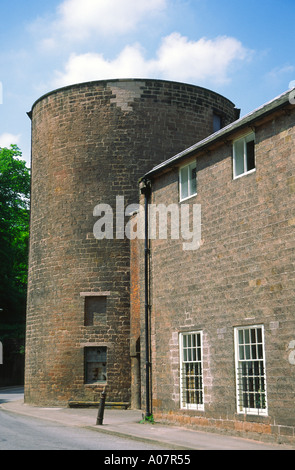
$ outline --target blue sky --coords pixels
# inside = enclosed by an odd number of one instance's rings
[[[155,78],[186,82],[212,89],[228,97],[240,108],[242,116],[287,90],[291,81],[295,80],[295,59],[294,55],[295,33],[295,0],[88,0],[2,0],[0,6],[1,23],[0,34],[0,138],[0,147],[16,143],[22,151],[24,160],[30,162],[30,121],[26,113],[40,96],[61,86],[84,81],[117,78]]]

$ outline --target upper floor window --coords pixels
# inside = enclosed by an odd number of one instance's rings
[[[222,117],[219,115],[214,113],[213,116],[213,131],[214,133],[218,131],[223,127],[222,124]]]
[[[196,162],[194,162],[190,164],[185,166],[180,169],[180,199],[181,201],[196,194],[197,193],[196,172]]]
[[[89,296],[85,298],[85,307],[84,326],[101,326],[106,324],[107,316],[107,296]]]
[[[255,170],[255,135],[256,134],[252,133],[237,140],[233,144],[233,166],[234,178],[244,175]]]

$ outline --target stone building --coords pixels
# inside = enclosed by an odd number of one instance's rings
[[[25,402],[46,405],[66,404],[71,400],[93,401],[98,399],[103,388],[107,385],[108,401],[131,402],[138,407],[140,402],[139,341],[139,330],[134,321],[130,326],[130,243],[116,222],[125,220],[125,207],[138,202],[138,179],[152,167],[209,135],[215,130],[236,120],[239,112],[230,101],[218,94],[202,88],[180,83],[155,80],[111,80],[79,84],[53,91],[42,97],[34,104],[29,115],[32,121],[32,174],[31,219],[27,320],[25,381]],[[114,226],[105,227],[105,236],[98,240],[94,235],[94,225],[99,222],[103,209],[112,208]],[[134,287],[131,298],[133,307],[132,314],[135,319],[139,311],[133,306],[137,295]]]
[[[145,283],[144,259],[142,242],[134,241],[134,250],[141,250],[141,269],[137,270],[141,292],[141,330],[148,338],[150,377],[143,366],[142,378],[149,377],[150,399],[144,399],[156,419],[203,429],[223,431],[284,442],[295,442],[295,285],[294,281],[295,247],[294,229],[295,225],[295,106],[291,103],[287,92],[246,116],[236,121],[150,170],[142,179],[141,188],[150,213],[154,204],[159,209],[162,219],[167,220],[168,230],[164,236],[149,236],[148,283]],[[189,231],[182,226],[188,220],[180,218],[185,206],[189,212]],[[149,216],[150,230],[154,228]],[[149,321],[145,321],[148,311]]]
[[[239,120],[239,112],[229,100],[209,90],[180,83],[155,80],[111,80],[85,83],[56,90],[40,98],[29,113],[32,120],[32,201],[26,349],[25,402],[40,405],[62,405],[72,400],[97,401],[102,390],[107,386],[108,401],[130,403],[133,408],[141,408],[161,421],[284,442],[295,442],[295,350],[294,281],[295,107],[288,91]],[[125,227],[131,220],[133,229],[146,226],[139,238],[126,236]]]

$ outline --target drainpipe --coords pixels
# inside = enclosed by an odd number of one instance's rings
[[[149,180],[143,179],[141,185],[141,192],[145,197],[145,238],[144,236],[145,246],[144,250],[145,256],[145,275],[144,273],[145,281],[145,346],[146,375],[146,417],[151,416],[150,389],[150,370],[151,366],[150,359],[150,351],[149,338],[150,334],[149,329],[149,267],[149,229],[148,218],[149,214],[148,211],[149,199],[151,191],[151,184]]]

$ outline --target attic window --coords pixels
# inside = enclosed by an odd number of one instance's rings
[[[180,201],[181,201],[190,197],[196,194],[197,194],[196,171],[196,162],[194,162],[181,168],[180,169],[179,181],[180,185]]]
[[[233,168],[234,178],[236,178],[255,171],[255,134],[251,133],[233,142]]]

